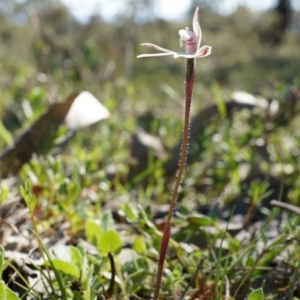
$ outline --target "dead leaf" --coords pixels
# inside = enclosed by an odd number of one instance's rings
[[[65,118],[65,123],[68,128],[72,130],[75,130],[89,126],[101,120],[106,119],[110,116],[109,112],[92,94],[86,91],[83,91],[77,96],[69,110]]]
[[[17,174],[22,166],[29,161],[34,153],[47,152],[52,146],[56,131],[61,124],[65,122],[67,127],[72,130],[76,130],[93,124],[101,120],[109,117],[109,112],[93,95],[85,91],[79,94],[75,93],[68,97],[65,102],[53,104],[44,115],[43,115],[22,135],[15,140],[13,145],[7,148],[0,156],[0,178],[6,177],[10,174],[14,175]]]

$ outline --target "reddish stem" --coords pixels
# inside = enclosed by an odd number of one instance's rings
[[[181,183],[183,174],[185,167],[189,144],[189,135],[190,113],[195,76],[194,59],[187,59],[186,64],[185,98],[184,121],[183,129],[182,144],[179,166],[173,188],[168,215],[161,242],[160,253],[154,293],[154,300],[159,300],[159,295],[160,287],[164,264],[166,254],[171,234],[171,222],[175,206],[179,188]]]

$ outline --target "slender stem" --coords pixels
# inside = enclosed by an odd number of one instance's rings
[[[298,215],[300,215],[300,208],[294,205],[290,204],[275,200],[272,200],[270,204],[272,205],[270,206],[272,206],[284,209],[297,214]]]
[[[160,256],[159,259],[154,294],[154,300],[160,299],[159,298],[160,285],[163,271],[165,257],[167,250],[170,237],[171,233],[171,222],[175,206],[179,188],[181,183],[183,174],[185,167],[186,161],[189,145],[189,136],[190,112],[192,100],[192,96],[195,76],[194,59],[186,59],[186,70],[185,93],[185,99],[184,120],[182,140],[182,145],[180,157],[179,166],[174,184],[170,202],[170,206],[161,242]]]

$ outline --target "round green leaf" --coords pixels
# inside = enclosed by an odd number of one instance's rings
[[[143,236],[137,236],[134,241],[133,245],[133,249],[139,254],[143,254],[145,253],[147,248],[146,245],[145,240]]]
[[[107,231],[99,238],[98,243],[98,250],[99,250],[101,254],[106,255],[110,252],[113,253],[118,253],[120,250],[122,246],[122,241],[120,235],[115,231]]]
[[[56,270],[57,270],[71,277],[76,278],[78,279],[80,276],[80,272],[78,267],[71,263],[63,260],[57,259],[52,259],[51,261]],[[46,260],[45,265],[50,266],[50,262]]]
[[[7,292],[6,299],[7,300],[20,300],[20,299],[13,291],[8,288],[6,288],[6,294]]]
[[[88,240],[90,242],[94,245],[97,245],[98,242],[103,232],[103,231],[99,225],[93,220],[92,219],[88,219],[86,222],[85,229],[85,233]]]
[[[247,299],[248,300],[264,300],[264,296],[262,288],[258,288],[260,289],[257,289],[252,292],[251,293]]]
[[[1,280],[0,283],[0,300],[6,300],[6,287],[4,281]]]

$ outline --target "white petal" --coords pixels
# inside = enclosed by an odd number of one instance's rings
[[[154,48],[160,51],[168,53],[172,53],[173,54],[174,52],[170,50],[166,49],[154,44],[150,43],[145,43],[141,44],[141,45]]]
[[[204,45],[206,46],[203,46],[199,49],[195,55],[196,58],[205,57],[211,54],[211,51],[212,47],[208,46]]]
[[[197,7],[194,14],[193,21],[193,30],[195,33],[198,39],[198,45],[197,49],[199,49],[201,44],[202,36],[202,35],[199,19],[199,8]]]
[[[172,52],[168,53],[162,53],[146,54],[138,55],[137,58],[149,57],[153,57],[162,56],[174,55],[175,52]]]
[[[110,115],[109,111],[90,93],[86,91],[83,91],[77,96],[67,114],[64,121],[65,121],[66,125],[69,129],[74,130],[89,126],[101,120],[109,117]]]

